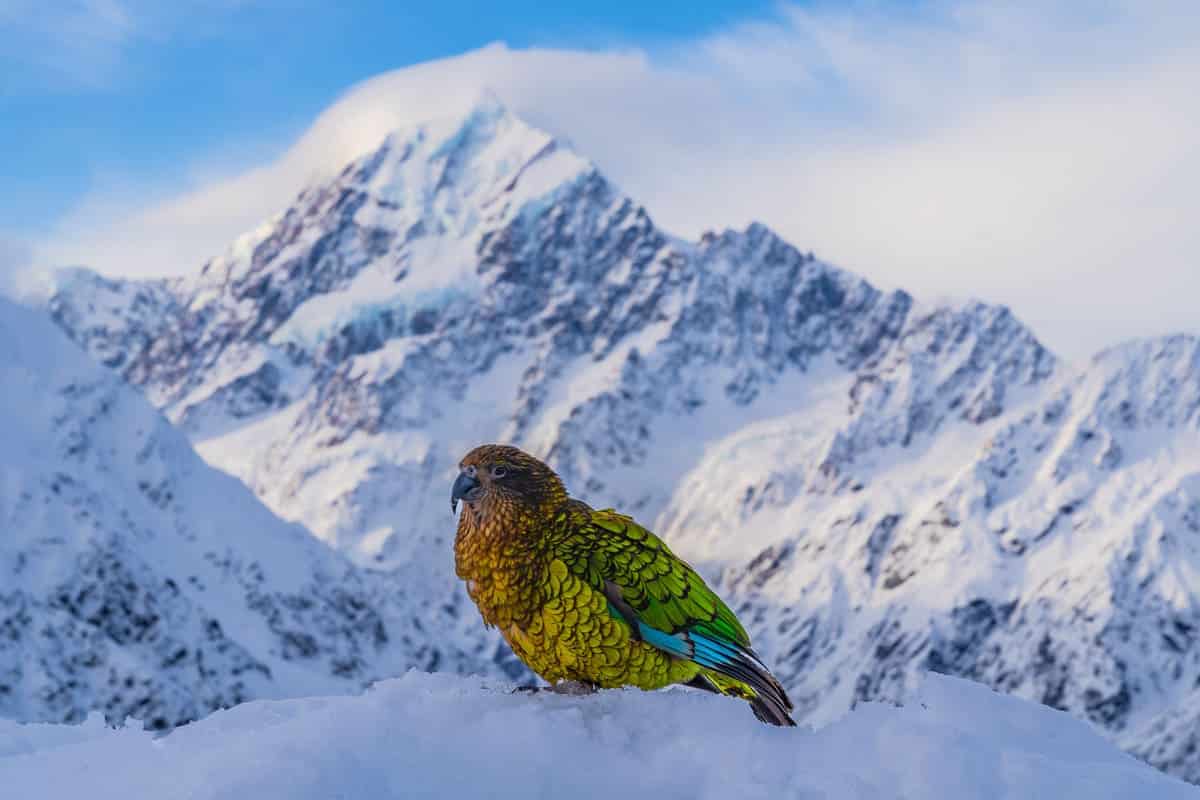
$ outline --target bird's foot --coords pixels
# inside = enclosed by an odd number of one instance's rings
[[[564,680],[556,683],[550,687],[550,691],[561,694],[573,696],[580,696],[597,692],[597,687],[592,684],[580,681],[570,680]]]
[[[523,685],[515,687],[512,691],[512,693],[522,693],[531,694],[543,691],[546,687],[542,687],[535,685]]]

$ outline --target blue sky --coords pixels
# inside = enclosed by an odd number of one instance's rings
[[[927,300],[973,297],[1009,305],[1056,351],[1078,359],[1125,337],[1198,330],[1200,226],[1200,102],[1200,5],[1191,0],[895,0],[548,4],[531,2],[322,3],[301,0],[0,0],[0,285],[10,289],[47,268],[80,264],[117,276],[191,274],[243,232],[285,207],[300,188],[372,148],[393,128],[452,112],[483,89],[492,91],[524,118],[573,143],[669,231],[685,236],[761,220],[798,246],[887,288],[902,287]]]
[[[200,4],[185,2],[170,12],[167,4],[50,1],[43,9],[33,2],[0,14],[0,148],[4,189],[0,196],[0,215],[7,229],[43,229],[71,208],[80,196],[106,181],[136,181],[177,168],[219,148],[221,160],[252,162],[272,154],[351,84],[387,70],[472,49],[499,40],[516,47],[546,45],[575,47],[654,46],[716,30],[742,20],[771,14],[772,3],[662,0],[652,3],[617,1],[563,4],[519,0],[500,3],[438,0],[418,4],[378,1],[339,3],[278,0]]]

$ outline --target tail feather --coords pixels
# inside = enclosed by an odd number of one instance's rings
[[[767,701],[759,696],[749,701],[754,715],[760,720],[768,724],[783,727],[795,727],[796,723],[789,714],[789,710],[782,707],[772,701]]]
[[[738,696],[749,701],[756,716],[762,721],[778,726],[795,726],[789,712],[794,708],[783,687],[752,649],[719,637],[695,630],[684,631],[674,634],[668,634],[636,620],[638,635],[648,643],[678,657],[690,660],[705,668],[702,677],[710,686],[700,685],[699,688],[708,688],[721,694]],[[694,681],[690,685],[697,686],[698,682]]]
[[[762,721],[776,726],[796,726],[789,713],[794,707],[783,687],[751,649],[715,639],[692,632],[691,637],[696,644],[693,660],[707,668],[701,677],[722,694],[741,696],[749,702],[756,717]]]

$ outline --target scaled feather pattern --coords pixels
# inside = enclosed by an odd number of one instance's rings
[[[482,445],[464,456],[451,494],[452,507],[463,501],[455,544],[456,570],[488,625],[497,626],[521,661],[552,685],[567,681],[603,688],[633,686],[649,690],[680,683],[748,701],[758,718],[773,725],[794,725],[788,695],[751,646],[748,634],[729,608],[688,564],[674,554],[660,539],[630,517],[611,509],[597,510],[569,496],[557,474],[540,460],[512,446]]]

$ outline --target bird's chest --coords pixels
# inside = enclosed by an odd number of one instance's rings
[[[486,530],[460,530],[455,543],[456,573],[465,581],[468,592],[488,624],[505,629],[514,623],[526,623],[535,615],[545,599],[547,565],[545,555],[518,537],[493,534]]]
[[[632,653],[629,629],[609,614],[607,600],[583,580],[569,571],[562,561],[554,560],[546,572],[542,602],[528,618],[514,621],[501,628],[514,653],[543,678],[552,682],[565,679],[582,681],[603,686],[616,686],[625,683],[631,662],[640,660],[641,655]]]

